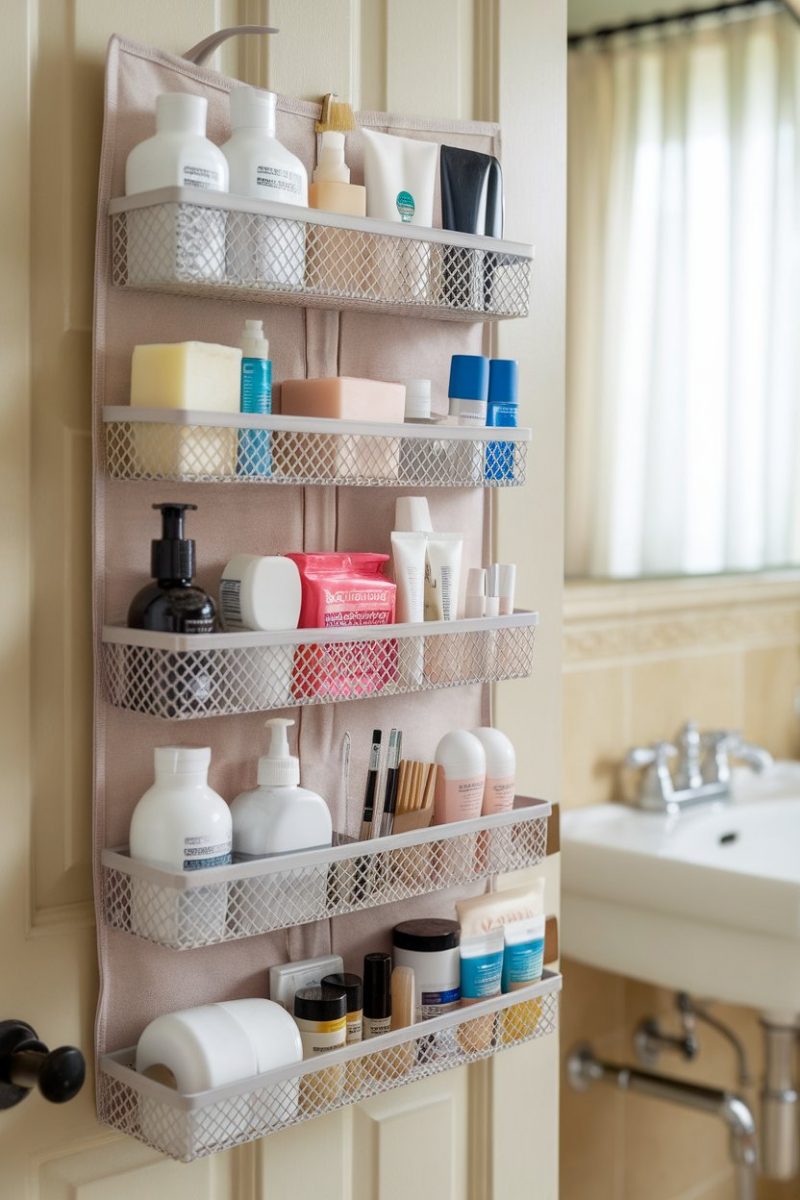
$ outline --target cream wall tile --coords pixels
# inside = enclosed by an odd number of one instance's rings
[[[776,756],[800,758],[800,722],[794,708],[795,693],[800,685],[800,648],[796,645],[747,651],[744,662],[744,705],[743,732],[748,739],[766,747]]]
[[[727,654],[696,655],[639,663],[632,668],[631,689],[631,731],[633,743],[642,744],[672,737],[686,719],[697,720],[703,728],[740,727],[743,715],[742,660],[740,653]]]
[[[623,667],[582,669],[565,673],[563,698],[564,740],[564,804],[566,808],[610,801],[616,796],[618,764],[625,748],[626,736],[626,672]]]

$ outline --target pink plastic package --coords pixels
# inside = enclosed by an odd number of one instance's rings
[[[393,624],[395,617],[396,585],[384,577],[383,570],[390,557],[385,554],[339,552],[335,553],[291,553],[286,556],[294,561],[300,573],[302,589],[299,628],[342,628]],[[337,642],[298,646],[292,679],[294,699],[302,700],[321,695],[352,698],[377,692],[397,677],[397,639],[386,639],[381,641]]]

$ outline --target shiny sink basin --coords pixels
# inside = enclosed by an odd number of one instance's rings
[[[621,804],[603,805],[565,813],[562,821],[563,947],[566,955],[593,966],[727,1002],[746,1004],[784,1017],[800,1013],[800,763],[777,763],[761,777],[744,770],[734,772],[732,802],[685,811],[675,816],[647,813]]]

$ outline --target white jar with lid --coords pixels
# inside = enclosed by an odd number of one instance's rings
[[[414,1000],[416,1020],[420,1021],[442,1015],[456,1008],[460,1001],[460,929],[457,921],[435,918],[425,918],[399,923],[392,932],[394,966],[410,967],[414,973]]]
[[[301,582],[298,568],[292,560],[283,556],[262,556],[251,554],[238,554],[228,562],[222,574],[220,585],[220,614],[225,630],[281,631],[297,629],[301,606]]]

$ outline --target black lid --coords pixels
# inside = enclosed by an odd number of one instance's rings
[[[457,948],[460,943],[460,932],[458,922],[445,919],[427,918],[403,922],[393,928],[393,943],[395,947],[412,951],[435,952]]]
[[[324,990],[329,990],[336,992],[345,991],[348,1012],[360,1012],[363,1007],[363,990],[361,977],[352,973],[336,973],[325,976],[321,981],[321,985]]]
[[[347,1009],[346,995],[344,989],[336,990],[319,986],[312,986],[298,989],[294,998],[294,1017],[316,1021],[330,1021],[346,1017]]]
[[[388,953],[377,952],[364,955],[364,1016],[370,1018],[383,1018],[391,1016],[391,957]]]
[[[195,564],[195,541],[184,538],[184,514],[186,510],[196,511],[197,505],[167,502],[153,505],[154,509],[160,510],[162,515],[162,535],[160,539],[151,541],[151,575],[158,580],[191,580],[194,574]]]

